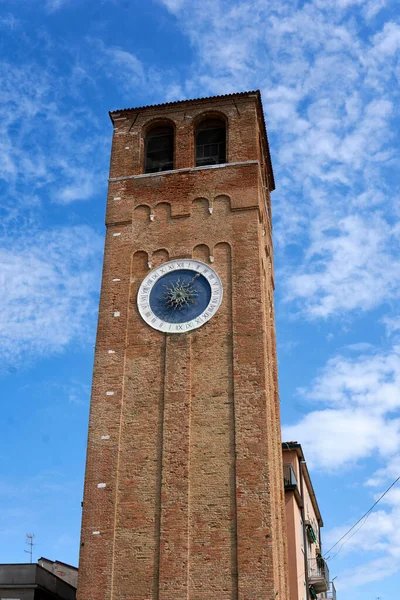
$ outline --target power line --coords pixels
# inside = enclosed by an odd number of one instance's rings
[[[362,528],[366,522],[371,513],[368,513],[364,520],[357,529],[355,529],[350,537],[344,541],[343,542],[337,551],[331,556],[327,557],[327,560],[333,560],[339,553],[345,544]]]
[[[324,553],[324,559],[328,560],[328,558],[333,558],[337,556],[337,555],[348,540],[345,541],[341,546],[339,550],[335,553],[333,557],[328,557],[327,559],[327,554],[341,542],[361,521],[366,520],[361,525],[353,534],[349,539],[359,531],[365,523],[371,512],[382,499],[390,490],[400,479],[400,475],[386,490],[371,507],[343,536],[332,546]],[[304,570],[297,579],[299,579],[304,576],[305,572]]]
[[[377,505],[396,483],[400,480],[400,475],[385,491],[371,507],[343,536],[332,546],[324,553],[324,557],[327,561],[330,558],[335,558],[340,551],[347,541],[361,529],[367,520],[370,514]],[[329,557],[327,559],[327,554],[341,542],[350,532],[354,530],[356,526],[362,522],[365,518],[365,520],[358,529],[354,532],[352,536],[342,544],[339,550],[335,553],[333,557]],[[297,578],[299,579],[304,576],[305,572],[304,572]]]
[[[400,475],[386,490],[371,507],[345,534],[332,546],[324,553],[324,557],[344,539],[362,520],[369,516],[369,515],[377,505],[389,491],[400,479]],[[363,522],[362,526],[365,524]]]

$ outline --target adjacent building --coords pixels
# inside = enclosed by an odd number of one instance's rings
[[[72,587],[77,588],[78,572],[78,568],[58,560],[53,561],[44,557],[38,558],[38,564],[42,567],[51,572],[59,578],[62,579],[72,586]]]
[[[45,567],[38,564],[0,564],[0,594],[1,600],[75,600],[76,596],[76,585],[73,585],[63,578],[54,573],[52,568],[49,570]],[[77,573],[77,569],[69,565],[62,563],[58,564],[64,564],[63,570],[68,580],[70,574]],[[39,559],[45,561],[47,566],[51,566],[53,562],[46,559]]]
[[[289,574],[290,600],[308,600],[326,598],[336,599],[334,583],[330,579],[328,565],[323,557],[321,537],[322,518],[301,445],[297,442],[284,442],[282,446],[285,496]]]

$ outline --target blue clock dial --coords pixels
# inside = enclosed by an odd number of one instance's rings
[[[211,298],[211,288],[210,284],[202,274],[190,269],[181,269],[176,271],[168,273],[161,277],[154,285],[150,294],[150,306],[154,314],[162,320],[168,323],[184,323],[196,318],[206,310]]]
[[[157,267],[146,276],[139,287],[137,299],[138,309],[141,316],[146,323],[153,328],[168,334],[179,334],[188,332],[202,326],[214,316],[222,301],[223,291],[221,279],[213,268],[203,262],[193,259],[180,259],[163,263]]]

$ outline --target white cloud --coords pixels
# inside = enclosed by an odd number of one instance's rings
[[[83,168],[67,165],[69,164],[64,163],[62,168],[65,174],[65,184],[54,194],[53,199],[60,204],[67,204],[79,200],[87,200],[94,196],[99,187],[93,172],[88,172]]]
[[[377,507],[370,513],[348,534],[347,533],[353,524],[347,523],[333,528],[325,536],[327,548],[332,544],[336,545],[327,553],[331,563],[338,556],[346,558],[356,553],[358,557],[365,560],[365,562],[342,571],[336,585],[339,590],[345,590],[383,579],[399,571],[400,545],[400,534],[398,526],[400,515],[400,491],[399,486],[392,488]],[[378,501],[383,494],[383,490],[375,495],[374,500]],[[337,544],[335,543],[343,537],[342,541]]]
[[[75,85],[85,77],[81,68],[72,68],[70,73],[61,77],[50,68],[46,69],[35,63],[27,63],[22,66],[11,65],[4,62],[0,64],[0,79],[2,87],[2,103],[0,107],[0,158],[2,165],[0,181],[6,191],[2,193],[9,210],[16,204],[20,205],[21,190],[26,185],[40,192],[41,199],[66,203],[91,197],[98,189],[100,179],[98,174],[102,161],[106,166],[107,148],[88,108],[84,114],[75,98],[71,109],[63,87],[68,88],[70,94],[75,95]],[[85,139],[78,144],[76,135],[85,129]],[[81,185],[81,191],[76,190]]]
[[[321,373],[313,382],[310,388],[299,390],[301,396],[309,402],[318,404],[318,409],[313,409],[297,423],[283,428],[283,439],[301,440],[311,466],[329,469],[339,469],[378,452],[381,457],[391,458],[400,451],[400,418],[394,416],[400,412],[400,347],[394,347],[389,353],[377,352],[350,358],[337,356],[329,361]],[[313,436],[307,435],[312,430]]]
[[[389,457],[384,467],[381,468],[375,471],[369,478],[366,483],[367,486],[375,487],[380,486],[387,482],[387,481],[396,479],[400,473],[400,454],[396,454],[396,455]]]
[[[93,296],[98,289],[101,251],[101,239],[90,228],[81,226],[30,233],[25,230],[18,239],[8,239],[7,244],[0,247],[0,293],[3,310],[0,319],[1,341],[1,358],[3,367],[13,366],[23,360],[28,361],[37,356],[46,356],[52,353],[62,351],[68,344],[87,340],[88,332],[92,330],[96,307],[96,301]]]
[[[346,346],[347,349],[352,351],[359,352],[367,352],[371,350],[374,350],[374,346],[372,344],[365,342],[357,342],[359,343],[350,344]]]
[[[386,316],[382,318],[382,322],[386,327],[386,328],[388,335],[391,335],[396,332],[400,331],[400,316],[388,317],[390,316]]]
[[[174,13],[195,51],[196,58],[182,90],[189,96],[223,93],[260,87],[263,95],[277,184],[275,215],[284,215],[275,222],[275,238],[278,250],[282,252],[292,243],[309,246],[303,260],[283,273],[277,270],[281,283],[287,282],[287,297],[296,303],[297,309],[316,319],[351,311],[370,310],[400,292],[398,244],[393,241],[395,225],[392,219],[396,199],[386,182],[397,175],[398,128],[395,124],[399,88],[394,83],[398,68],[399,25],[389,21],[367,38],[366,29],[356,27],[356,20],[372,19],[385,5],[384,1],[348,0],[321,0],[298,4],[243,0],[235,3],[219,0],[212,2],[163,0],[164,5]]]
[[[364,4],[364,14],[367,21],[368,21],[374,18],[387,4],[387,0],[370,0]]]
[[[312,242],[306,254],[307,259],[297,273],[288,276],[287,300],[301,299],[301,310],[313,318],[324,317],[353,310],[368,310],[397,295],[400,285],[400,260],[397,241],[393,235],[393,230],[380,216],[364,217],[353,215],[341,219],[336,222],[329,215],[325,224],[321,218],[314,221],[311,231]]]
[[[177,13],[183,6],[185,2],[185,0],[160,0],[161,4],[165,5],[169,11],[173,13]]]
[[[333,556],[338,553],[345,555],[353,551],[357,548],[362,550],[362,552],[377,551],[388,551],[388,545],[387,538],[394,532],[394,524],[390,514],[378,508],[368,515],[347,535],[346,534],[351,526],[345,525],[331,529],[326,536],[325,543],[329,546],[344,536],[343,541],[333,548],[328,554]]]
[[[395,559],[384,556],[385,557],[369,561],[357,567],[346,569],[341,575],[339,580],[335,583],[338,591],[352,589],[359,586],[376,581],[379,581],[398,572],[398,563]]]
[[[46,9],[51,13],[55,12],[59,10],[72,1],[70,0],[46,0]]]
[[[16,19],[14,15],[10,13],[10,14],[0,17],[0,27],[7,29],[14,30],[20,25],[20,20]]]
[[[135,103],[142,102],[146,103],[171,101],[184,98],[186,93],[182,88],[178,79],[178,73],[173,69],[160,69],[156,67],[146,68],[145,64],[133,53],[118,46],[107,45],[100,39],[91,37],[88,41],[91,50],[94,67],[102,76],[106,76],[118,89],[121,97],[126,97],[129,104],[128,106],[132,106],[132,97],[135,98]]]
[[[341,472],[368,458],[372,458],[384,464],[366,480],[366,486],[380,489],[372,498],[365,487],[366,508],[373,505],[383,492],[400,474],[400,346],[395,346],[385,353],[359,343],[360,356],[353,356],[358,347],[355,343],[350,357],[336,356],[330,360],[309,388],[298,391],[312,410],[295,424],[283,427],[283,439],[300,440],[311,469]],[[324,534],[324,547],[331,569],[336,566],[335,557],[357,557],[356,564],[339,571],[339,578],[335,583],[338,590],[347,590],[387,577],[399,571],[400,543],[398,524],[400,516],[400,490],[398,486],[389,492],[374,511],[334,548],[329,550],[350,528],[356,520],[353,515],[351,521],[335,527]]]
[[[86,60],[81,62],[70,54],[63,64],[62,71],[54,61],[46,62],[46,55],[37,54],[38,62],[24,55],[24,62],[0,62],[0,77],[2,92],[0,111],[0,191],[2,198],[2,219],[0,225],[0,277],[4,309],[0,318],[1,338],[0,354],[4,370],[62,351],[70,344],[86,343],[93,330],[102,246],[102,237],[86,226],[53,227],[51,223],[52,214],[61,215],[62,206],[92,199],[106,183],[110,137],[107,115],[100,122],[82,94],[99,87],[98,74],[104,65],[130,95],[137,86],[156,88],[171,96],[179,94],[181,88],[173,81],[164,87],[162,71],[146,70],[133,54],[117,46],[109,47],[84,40],[88,50]],[[12,29],[20,23],[9,16],[0,20],[0,27]],[[49,2],[47,9],[58,10],[67,2]],[[79,397],[72,393],[70,402],[79,401]],[[52,213],[53,204],[61,205]]]
[[[350,408],[346,409],[328,409],[311,412],[295,425],[283,427],[283,439],[300,440],[305,449],[307,458],[312,467],[333,470],[352,465],[357,461],[371,456],[377,450],[381,456],[389,456],[400,449],[400,420],[392,421],[367,410],[361,409]],[[309,432],[312,432],[312,441],[306,441]]]
[[[1,340],[0,354],[4,370],[62,350],[72,343],[86,343],[94,322],[102,245],[100,236],[87,226],[56,227],[51,224],[50,210],[40,210],[54,203],[67,204],[79,200],[88,200],[98,191],[100,178],[96,176],[106,164],[108,147],[89,108],[82,109],[74,86],[85,76],[81,69],[74,67],[62,77],[54,67],[46,68],[30,60],[22,65],[12,65],[5,62],[0,63],[0,77],[2,85],[2,103],[0,107],[0,159],[3,167],[0,173],[0,190],[2,197],[2,211],[0,247],[0,293],[3,310],[0,318]],[[74,98],[71,108],[65,87]]]
[[[105,58],[105,64],[111,72],[115,69],[118,70],[114,73],[118,79],[126,82],[126,85],[130,88],[142,84],[144,80],[144,70],[141,62],[131,53],[116,47],[110,47],[108,48],[103,45],[103,50]]]
[[[384,24],[382,31],[374,35],[372,42],[373,42],[373,46],[369,53],[368,58],[374,58],[382,62],[397,53],[400,48],[400,25],[393,22],[388,22]]]

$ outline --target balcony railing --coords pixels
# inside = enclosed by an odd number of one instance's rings
[[[320,599],[336,600],[336,591],[333,580],[330,582],[329,583],[329,589],[325,592],[320,595]]]
[[[329,572],[328,565],[322,557],[318,557],[309,559],[309,582],[313,587],[316,593],[318,594],[329,591]]]
[[[283,467],[284,485],[285,489],[293,489],[297,487],[297,480],[292,466],[289,462],[283,465]]]

